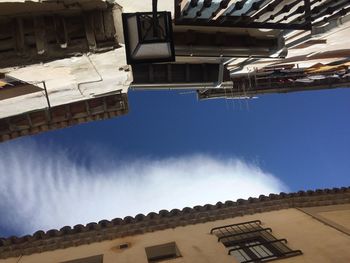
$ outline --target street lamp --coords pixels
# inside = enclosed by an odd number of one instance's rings
[[[175,53],[172,35],[173,34],[172,27],[171,12],[157,12],[157,0],[153,0],[153,11],[151,12],[123,13],[122,17],[123,21],[123,27],[127,60],[128,64],[149,63],[168,62],[175,61]]]

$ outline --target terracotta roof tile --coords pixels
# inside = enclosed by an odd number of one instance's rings
[[[0,238],[0,258],[7,258],[53,250],[93,243],[125,236],[136,235],[179,226],[183,226],[239,216],[296,207],[308,207],[350,203],[350,187],[337,188],[311,191],[300,191],[296,193],[289,193],[271,194],[268,196],[260,195],[259,198],[239,199],[235,202],[231,201],[219,202],[214,205],[207,204],[203,206],[196,206],[192,208],[186,207],[181,210],[175,209],[170,211],[166,210],[162,210],[157,213],[152,212],[146,215],[139,214],[134,217],[128,216],[123,219],[117,218],[110,220],[102,220],[97,223],[92,222],[85,226],[80,224],[73,227],[65,226],[59,230],[53,229],[46,232],[42,231],[37,231],[32,235],[28,235],[21,237],[16,237]]]

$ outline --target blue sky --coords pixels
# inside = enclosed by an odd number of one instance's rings
[[[100,122],[96,122],[44,134],[34,137],[37,142],[45,144],[54,142],[78,152],[91,143],[115,152],[133,157],[146,156],[161,157],[176,156],[197,153],[204,153],[222,156],[238,157],[251,162],[256,162],[264,169],[276,175],[286,183],[292,191],[304,189],[348,185],[350,181],[350,158],[350,90],[346,89],[332,90],[270,95],[247,101],[214,100],[198,101],[195,94],[183,94],[177,91],[147,92],[133,91],[129,93],[130,113],[124,117]]]
[[[129,91],[130,114],[109,120],[90,123],[7,142],[0,145],[0,171],[5,179],[0,207],[8,216],[0,216],[0,236],[29,233],[41,228],[61,227],[65,224],[76,224],[111,217],[134,215],[139,211],[143,213],[160,210],[163,205],[166,209],[240,198],[281,191],[291,191],[346,186],[350,186],[350,119],[350,89],[333,90],[267,95],[254,100],[216,100],[198,101],[194,93],[182,93],[178,91]],[[68,214],[78,209],[72,206],[67,211],[70,201],[68,192],[86,208],[78,212],[67,221],[45,217],[45,213],[55,214],[58,209]],[[121,195],[126,188],[130,195],[124,201],[127,205],[118,211],[119,206],[99,208],[100,202],[121,197],[112,191],[117,186]],[[51,188],[50,193],[44,191],[35,195],[39,188]],[[31,226],[21,227],[26,220],[35,222]],[[72,194],[65,188],[56,185],[71,185]],[[161,202],[161,195],[170,196]],[[20,202],[23,198],[27,201],[25,206]],[[27,189],[26,196],[22,196],[23,189]],[[154,190],[159,190],[159,196],[155,195]],[[86,214],[93,207],[94,213]],[[146,204],[139,201],[148,200]],[[182,199],[177,196],[187,197]]]

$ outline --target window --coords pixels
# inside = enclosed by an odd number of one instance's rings
[[[173,259],[181,256],[181,255],[177,247],[175,241],[171,243],[163,244],[145,248],[146,253],[148,261],[149,262],[151,263],[158,262],[165,260]]]
[[[261,227],[261,220],[256,220],[243,223],[223,226],[214,228],[211,230],[211,234],[215,234],[218,238],[218,241],[223,243],[223,244],[228,250],[228,254],[235,256],[238,261],[242,263],[255,262],[263,262],[295,256],[302,254],[301,250],[292,250],[286,245],[287,241],[286,239],[277,239],[270,233],[272,232],[271,228],[265,228]]]
[[[103,255],[98,255],[96,256],[95,256],[83,258],[76,259],[68,261],[62,262],[60,263],[103,263]]]

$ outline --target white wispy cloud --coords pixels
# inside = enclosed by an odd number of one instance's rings
[[[287,190],[283,183],[271,174],[263,171],[255,164],[248,163],[236,158],[223,158],[200,154],[161,159],[123,159],[116,157],[102,161],[89,156],[89,162],[80,162],[78,157],[74,158],[64,150],[53,146],[44,148],[33,143],[16,143],[0,145],[0,206],[1,212],[0,223],[5,226],[10,226],[22,233],[30,233],[40,229],[48,230],[52,228],[59,228],[65,225],[72,225],[130,215],[134,216],[139,213],[147,213],[164,209],[182,208],[187,206],[202,205],[209,203],[214,204],[218,201],[234,200],[262,194],[276,193]],[[101,149],[97,156],[103,156]]]

